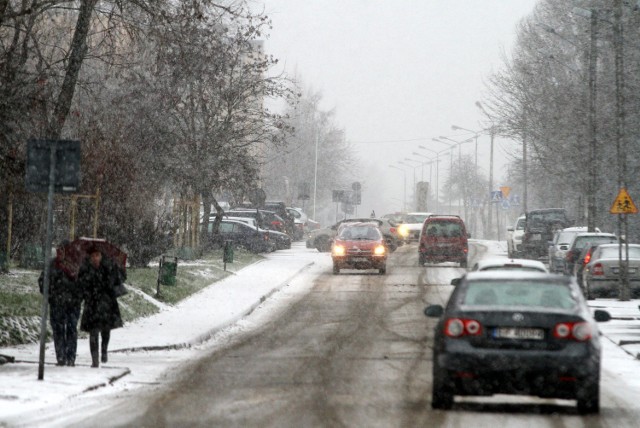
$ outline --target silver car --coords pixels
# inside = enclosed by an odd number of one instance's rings
[[[565,264],[565,258],[571,242],[578,233],[584,233],[588,232],[588,227],[583,226],[581,227],[571,227],[563,229],[555,233],[551,244],[549,247],[549,270],[553,273],[560,273],[564,272]],[[596,228],[594,232],[600,232],[600,229]]]
[[[583,277],[584,291],[587,298],[591,299],[597,297],[619,297],[620,285],[619,276],[620,272],[619,253],[619,244],[602,244],[597,247],[593,253],[589,262],[585,267],[583,271]],[[632,295],[640,295],[640,244],[629,244],[629,253],[628,266],[629,282]],[[624,243],[622,250],[623,258],[625,255]]]

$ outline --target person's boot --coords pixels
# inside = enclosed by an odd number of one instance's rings
[[[101,352],[101,362],[103,363],[107,363],[108,361],[108,357],[107,350],[103,348]]]
[[[110,336],[110,331],[108,330],[104,330],[106,331],[102,331],[101,335],[102,339],[101,348],[101,359],[102,363],[106,363],[108,360],[108,347]]]
[[[90,335],[89,343],[90,345],[90,351],[92,359],[92,363],[91,367],[95,368],[99,367],[99,355],[98,336],[97,334],[95,335]]]

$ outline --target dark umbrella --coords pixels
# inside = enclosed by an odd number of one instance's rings
[[[77,277],[78,272],[81,265],[85,258],[89,256],[89,250],[94,247],[101,251],[104,256],[110,258],[126,275],[126,264],[127,254],[111,243],[102,239],[83,238],[75,240],[63,246],[65,253],[65,259],[63,264],[74,277]]]

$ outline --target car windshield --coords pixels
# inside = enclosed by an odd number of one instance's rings
[[[430,215],[428,214],[411,214],[411,217],[415,220],[410,222],[414,223],[423,223],[425,219]]]
[[[466,291],[462,297],[461,305],[471,306],[489,306],[508,309],[514,307],[536,307],[570,309],[574,307],[577,303],[572,295],[571,290],[567,285],[553,283],[551,284],[538,281],[519,280],[515,281],[501,281],[483,280],[468,283]]]
[[[340,233],[339,237],[344,240],[377,240],[381,239],[381,235],[378,229],[374,227],[368,226],[353,226],[351,227],[345,227]]]
[[[609,243],[613,243],[617,242],[617,238],[610,236],[577,236],[574,244],[574,248],[579,249],[583,249],[589,244],[593,245]]]
[[[619,258],[619,246],[611,247],[606,247],[600,248],[598,258]],[[640,247],[629,246],[629,258],[640,259]],[[622,252],[623,259],[625,256],[625,251],[623,247]]]
[[[462,229],[460,223],[454,222],[445,221],[443,222],[433,222],[429,223],[426,230],[427,236],[436,237],[458,237],[462,236]]]
[[[565,221],[565,215],[563,211],[547,211],[543,212],[539,212],[531,213],[527,216],[533,223],[542,222],[549,222],[558,221],[562,222]]]

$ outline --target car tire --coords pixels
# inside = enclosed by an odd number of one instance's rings
[[[435,366],[434,366],[431,407],[434,409],[444,410],[448,410],[452,408],[454,401],[454,393],[451,381],[447,373],[436,373]]]
[[[459,266],[462,268],[466,268],[467,266],[467,259],[466,259],[459,261]]]
[[[426,255],[424,253],[420,252],[419,255],[419,266],[424,266],[427,260],[426,259]]]
[[[398,247],[397,241],[392,237],[390,236],[385,236],[386,245],[390,252],[395,252]]]
[[[333,274],[336,275],[340,273],[340,269],[338,265],[334,263],[333,266]]]
[[[386,265],[385,265],[379,268],[379,274],[381,275],[385,275],[386,273]]]
[[[588,414],[594,414],[599,413],[599,379],[597,375],[595,381],[592,379],[582,381],[578,386],[577,397],[577,412],[583,415]]]

